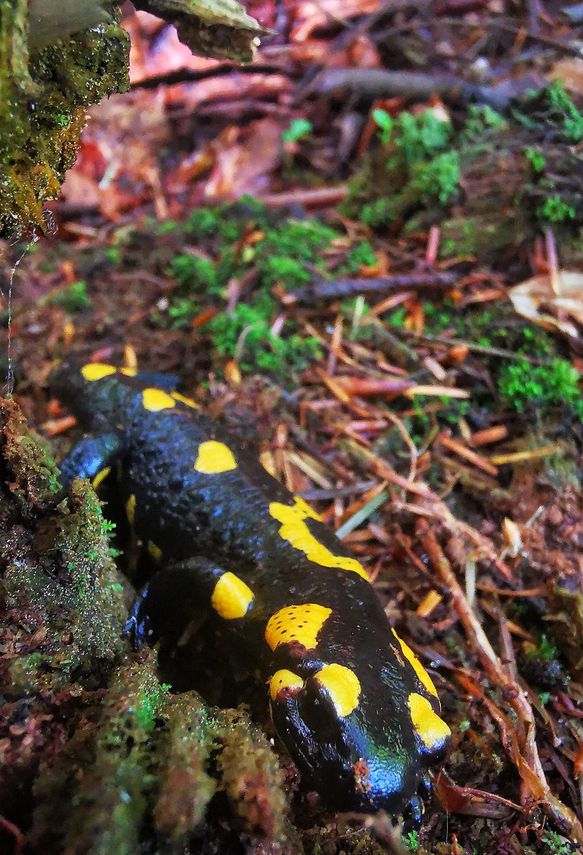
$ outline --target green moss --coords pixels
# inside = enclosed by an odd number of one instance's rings
[[[87,286],[85,281],[80,280],[72,283],[49,294],[47,301],[50,305],[58,306],[63,308],[72,313],[81,311],[90,307],[91,303],[87,290]]]
[[[190,216],[185,224],[185,228],[188,234],[197,239],[212,237],[219,232],[221,220],[221,212],[218,206],[216,207],[206,207],[195,210]]]
[[[579,386],[579,372],[566,360],[555,358],[550,365],[534,365],[523,360],[503,365],[498,378],[498,389],[505,403],[519,412],[524,412],[531,406],[535,405],[544,409],[564,405],[572,409],[577,418],[583,421],[583,400]]]
[[[448,202],[457,189],[461,172],[459,156],[457,151],[442,152],[427,163],[419,164],[413,172],[411,178],[412,187],[422,196],[429,200],[436,197],[443,206]]]
[[[418,115],[407,112],[401,113],[395,122],[395,144],[403,153],[406,160],[409,165],[430,157],[448,147],[452,132],[452,126],[450,121],[437,115],[434,110],[429,109]]]
[[[156,682],[146,685],[133,706],[133,710],[138,726],[142,729],[149,731],[154,727],[155,720],[162,703],[171,687],[167,684],[160,684]]]
[[[400,328],[404,328],[407,312],[404,306],[399,306],[393,311],[384,319],[387,324],[394,327]]]
[[[426,323],[426,331],[432,334],[438,334],[449,328],[455,328],[457,322],[459,322],[459,313],[456,312],[455,306],[451,300],[446,300],[441,303],[424,302],[422,305]],[[460,330],[456,329],[456,334]]]
[[[394,201],[388,198],[380,198],[364,204],[360,207],[359,218],[362,223],[374,229],[390,224],[395,218],[395,206]]]
[[[252,303],[240,303],[230,314],[224,313],[214,318],[208,326],[214,345],[220,354],[230,358],[237,358],[244,371],[262,370],[281,378],[289,376],[289,372],[302,370],[320,355],[318,344],[314,338],[291,334],[284,337],[274,335],[270,328],[275,312],[275,303],[268,294],[259,295]]]
[[[285,256],[299,261],[310,262],[314,260],[317,253],[328,246],[334,238],[338,238],[338,232],[316,219],[309,219],[301,220],[289,219],[277,227],[268,229],[264,239],[260,246],[260,254],[264,260],[273,255],[278,256]]]
[[[260,259],[258,265],[262,279],[263,286],[272,287],[279,282],[289,289],[297,288],[310,282],[312,275],[303,262],[288,256],[266,255]]]
[[[87,481],[75,482],[65,502],[58,480],[58,470],[26,430],[15,407],[4,403],[0,412],[3,481],[10,484],[10,494],[22,519],[27,520],[32,534],[22,542],[22,524],[17,524],[6,539],[5,558],[7,567],[2,582],[4,603],[11,610],[14,634],[17,639],[23,630],[29,635],[41,630],[47,641],[39,644],[34,656],[16,657],[10,662],[10,678],[5,690],[8,695],[29,694],[40,689],[62,690],[72,678],[81,684],[100,668],[107,670],[120,654],[122,646],[119,632],[128,609],[119,575],[108,554],[108,544],[102,530],[101,505]]]
[[[560,223],[569,220],[575,220],[577,216],[575,208],[558,195],[556,195],[546,199],[542,205],[537,208],[537,214],[542,219],[552,223]]]
[[[552,661],[557,659],[559,652],[555,644],[550,640],[546,634],[542,633],[538,645],[533,645],[526,648],[526,658],[532,661],[542,660],[543,661]]]
[[[156,778],[152,773],[150,750],[157,713],[160,709],[164,695],[156,678],[154,654],[149,653],[144,661],[120,665],[100,705],[100,715],[96,724],[90,719],[77,731],[54,769],[45,769],[36,785],[37,800],[32,836],[41,851],[86,851],[96,855],[119,855],[139,851],[141,829]]]
[[[470,401],[462,399],[454,399],[445,396],[439,398],[445,409],[438,414],[438,418],[442,421],[449,425],[457,425],[461,417],[466,417],[470,409]]]
[[[0,87],[4,95],[0,100],[0,147],[3,157],[2,189],[0,211],[0,235],[9,236],[31,223],[45,232],[47,228],[42,208],[44,201],[58,196],[64,175],[75,159],[80,133],[86,123],[85,108],[114,92],[126,91],[129,87],[128,74],[129,36],[118,24],[97,25],[28,55],[26,18],[28,4],[23,0],[0,4]]]
[[[390,142],[395,122],[386,110],[380,109],[376,109],[372,111],[372,118],[379,128],[379,134],[382,145],[387,146]]]
[[[421,846],[421,842],[419,838],[419,832],[415,830],[412,830],[407,833],[403,835],[402,841],[407,851],[412,852],[417,852]]]
[[[547,96],[550,106],[556,110],[562,116],[563,122],[563,130],[568,141],[575,144],[580,142],[583,138],[583,115],[575,105],[573,101],[564,88],[562,81],[556,81],[547,89]]]
[[[546,164],[546,160],[543,151],[537,147],[529,147],[525,149],[525,156],[534,173],[542,173]]]
[[[548,830],[543,833],[541,840],[544,848],[542,851],[543,855],[568,855],[575,852],[574,844],[571,844],[567,839],[556,832]]]
[[[350,273],[356,273],[363,267],[375,265],[377,261],[377,257],[371,243],[367,241],[363,241],[355,246],[348,252],[345,263],[345,269]]]
[[[190,216],[185,225],[185,230],[187,234],[197,240],[214,238],[227,243],[239,240],[248,224],[255,222],[256,226],[262,228],[267,224],[267,209],[261,201],[249,196],[242,196],[236,203],[211,206],[197,209]]]
[[[461,134],[461,140],[465,143],[481,143],[488,132],[493,130],[498,131],[508,127],[508,123],[502,115],[487,105],[470,105],[466,119]]]
[[[287,129],[282,132],[282,142],[289,143],[297,142],[313,132],[313,126],[312,122],[304,118],[297,118],[292,120]]]
[[[379,126],[381,141],[387,153],[385,164],[385,175],[360,176],[353,185],[351,197],[362,196],[358,209],[358,216],[361,221],[373,228],[385,226],[399,220],[415,209],[436,201],[446,205],[458,187],[460,172],[459,154],[451,148],[452,124],[431,109],[417,115],[403,111],[394,121],[384,110],[373,111],[373,118]],[[355,206],[352,197],[345,206],[348,213]]]
[[[196,255],[183,253],[177,256],[171,261],[167,272],[178,280],[180,284],[190,292],[211,292],[217,288],[217,278],[215,266],[209,259]]]

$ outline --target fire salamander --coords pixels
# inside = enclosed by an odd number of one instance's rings
[[[406,807],[418,814],[423,805],[416,793],[430,766],[443,756],[451,731],[442,719],[435,685],[413,652],[391,626],[361,564],[321,521],[316,511],[270,476],[253,456],[205,415],[166,378],[100,363],[64,364],[53,374],[52,391],[70,406],[90,434],[76,445],[61,466],[65,484],[77,476],[91,478],[95,486],[116,475],[129,521],[163,566],[137,600],[129,619],[138,642],[162,635],[165,623],[176,621],[190,602],[208,602],[209,611],[232,630],[233,643],[247,644],[250,651],[260,650],[258,665],[266,680],[274,728],[296,762],[306,784],[319,792],[329,807],[345,810],[401,812]]]

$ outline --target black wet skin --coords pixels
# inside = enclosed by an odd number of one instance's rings
[[[78,475],[92,478],[107,465],[119,474],[118,487],[124,501],[135,495],[135,530],[140,537],[155,544],[162,552],[162,570],[155,575],[143,600],[133,609],[134,630],[140,641],[152,631],[156,637],[180,634],[176,621],[187,619],[189,603],[209,603],[214,584],[224,571],[234,571],[254,592],[254,603],[245,617],[229,621],[233,643],[248,645],[251,656],[262,650],[260,667],[266,683],[278,669],[286,669],[306,680],[303,689],[278,696],[270,705],[275,728],[297,764],[308,787],[318,790],[328,807],[345,810],[400,812],[413,799],[428,768],[444,755],[446,736],[427,749],[412,724],[408,701],[411,692],[424,696],[439,715],[439,700],[423,686],[395,642],[381,604],[369,583],[356,572],[318,565],[280,535],[281,523],[269,514],[270,502],[293,506],[294,496],[266,472],[257,459],[208,417],[178,401],[173,408],[151,413],[142,406],[143,387],[175,388],[172,382],[156,375],[127,377],[119,373],[96,380],[85,380],[78,364],[62,365],[52,376],[51,391],[69,406],[89,433],[62,464],[65,482]],[[315,603],[333,610],[317,636],[317,646],[308,650],[300,644],[280,644],[273,653],[263,638],[268,617],[286,606]],[[357,706],[348,716],[339,716],[331,699],[313,675],[328,663],[339,663],[355,672],[361,687]],[[200,443],[215,439],[231,448],[238,465],[233,470],[205,475],[193,469]],[[352,557],[350,552],[322,522],[306,519],[310,532],[336,556]]]

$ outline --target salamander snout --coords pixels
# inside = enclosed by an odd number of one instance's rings
[[[404,698],[380,679],[372,684],[374,692],[369,693],[353,671],[341,665],[327,665],[305,679],[286,669],[274,673],[269,685],[271,716],[278,734],[295,761],[306,783],[317,791],[326,805],[337,810],[372,812],[383,809],[391,813],[400,813],[414,796],[429,767],[445,753],[450,731],[438,714],[439,702],[416,693]]]

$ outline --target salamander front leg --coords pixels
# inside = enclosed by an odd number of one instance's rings
[[[95,487],[108,475],[112,464],[120,457],[122,450],[122,442],[119,434],[113,432],[85,438],[75,445],[61,463],[61,481],[65,489],[69,487],[74,478],[78,477],[91,479]]]
[[[134,646],[138,647],[146,641],[153,642],[162,637],[169,640],[178,640],[191,620],[196,611],[209,605],[215,613],[225,620],[234,622],[248,616],[255,606],[254,594],[244,581],[234,573],[201,556],[195,557],[176,563],[158,572],[139,594],[134,602],[123,632],[131,636]]]

